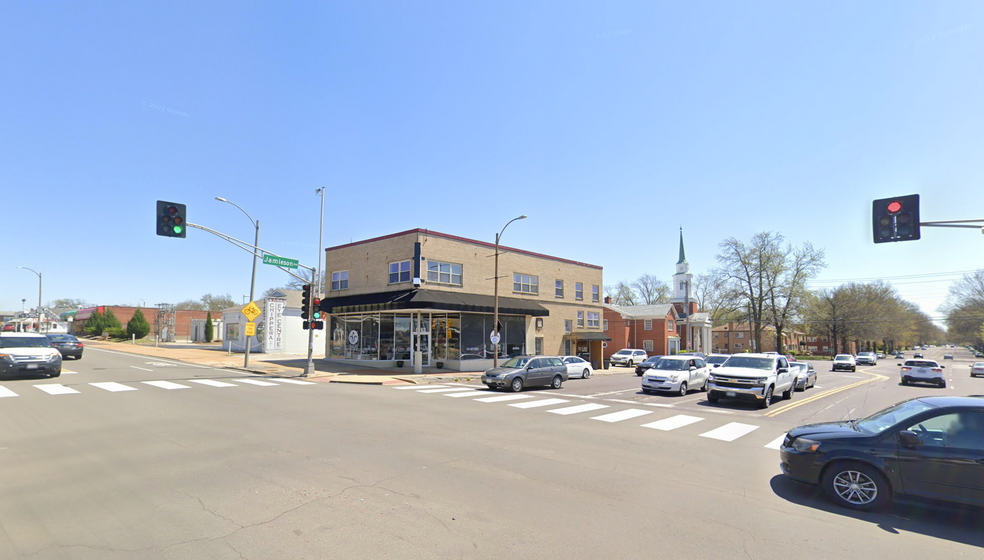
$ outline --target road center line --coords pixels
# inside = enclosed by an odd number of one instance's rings
[[[144,368],[136,366],[128,366],[131,368],[149,372],[153,372],[154,370],[146,368]]]
[[[822,392],[811,397],[781,406],[772,411],[765,414],[766,417],[773,417],[792,409],[847,390],[877,381],[888,380],[887,376],[861,371],[871,378]]]

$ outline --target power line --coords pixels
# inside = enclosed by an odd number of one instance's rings
[[[866,278],[834,279],[824,280],[820,283],[840,283],[849,282],[868,281],[883,280],[902,279],[925,278],[969,274],[977,272],[977,270],[966,270],[959,271],[932,273],[912,274],[908,275],[888,276],[870,277]]]

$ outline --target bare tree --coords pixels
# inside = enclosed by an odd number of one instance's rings
[[[641,277],[631,284],[643,304],[650,305],[669,303],[670,299],[670,288],[667,283],[655,276],[650,274],[643,274]]]
[[[236,306],[236,302],[232,298],[230,294],[220,295],[214,295],[209,293],[202,296],[200,300],[202,304],[202,308],[207,311],[220,311],[223,309]]]
[[[802,308],[801,304],[807,292],[806,283],[826,267],[824,251],[816,249],[807,241],[801,248],[794,248],[788,244],[781,247],[775,253],[777,257],[772,268],[766,276],[768,283],[768,295],[766,303],[772,324],[775,328],[777,352],[783,353],[783,333],[792,317]],[[781,245],[783,240],[782,235],[776,235],[776,243]]]
[[[708,273],[703,273],[695,276],[692,285],[693,294],[697,302],[699,311],[708,313],[713,324],[720,324],[726,322],[736,322],[744,320],[745,316],[734,292],[730,290],[725,278],[725,274],[719,270],[715,270]]]
[[[755,349],[762,349],[761,338],[766,319],[766,302],[769,296],[770,284],[769,277],[775,275],[775,268],[779,259],[778,247],[782,240],[781,235],[768,232],[755,234],[749,246],[734,238],[729,238],[719,244],[720,252],[717,256],[729,290],[735,294],[737,303],[746,310],[752,332],[752,341]]]
[[[604,287],[604,293],[610,299],[612,304],[622,306],[638,304],[638,296],[629,284],[623,281],[619,281],[616,285],[609,285]]]
[[[969,342],[980,348],[984,342],[984,335],[982,331],[984,327],[984,270],[978,270],[953,283],[950,287],[946,302],[941,308],[945,315],[945,322],[952,342]]]

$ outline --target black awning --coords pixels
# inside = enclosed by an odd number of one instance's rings
[[[495,308],[495,296],[415,289],[329,298],[321,299],[321,310],[332,314],[383,311],[390,311],[424,309],[435,309],[481,313],[493,313]],[[506,297],[499,297],[499,313],[509,315],[526,315],[540,317],[549,315],[549,311],[535,301]]]
[[[569,335],[577,340],[588,341],[611,341],[612,339],[603,332],[587,331],[581,332],[574,332]]]

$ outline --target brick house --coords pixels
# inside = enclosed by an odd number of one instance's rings
[[[625,306],[617,306],[610,303],[611,299],[606,297],[604,306],[604,321],[603,330],[612,340],[604,350],[604,358],[608,359],[617,351],[626,348],[636,348],[645,350],[652,355],[669,355],[678,352],[681,346],[678,331],[679,316],[676,307],[672,304]]]
[[[750,323],[744,322],[731,322],[712,329],[712,344],[715,353],[765,352],[776,351],[775,326],[764,326],[762,333],[762,349],[753,349],[752,332]],[[787,352],[794,349],[799,353],[805,353],[813,355],[829,355],[834,353],[829,337],[809,335],[801,331],[792,328],[783,331],[783,344]]]

